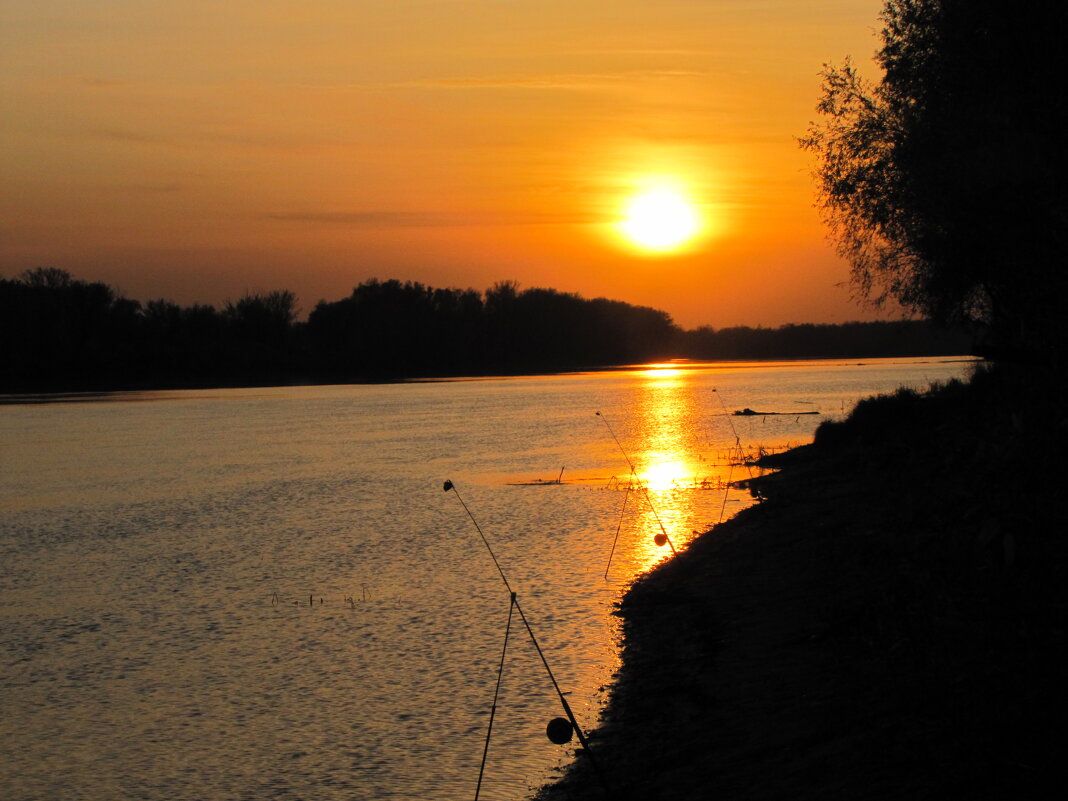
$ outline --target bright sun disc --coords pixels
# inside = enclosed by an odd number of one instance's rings
[[[640,247],[652,251],[669,251],[681,246],[695,235],[698,229],[698,219],[693,207],[680,193],[671,189],[659,188],[646,191],[634,197],[627,205],[625,218],[619,226],[627,238]]]

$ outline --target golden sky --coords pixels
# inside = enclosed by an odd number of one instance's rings
[[[172,0],[0,0],[0,274],[9,277],[36,265],[66,268],[80,278],[108,281],[133,298],[217,303],[249,291],[293,289],[306,312],[320,299],[337,300],[371,276],[479,289],[504,279],[663,308],[683,326],[828,322],[865,318],[843,287],[848,267],[834,255],[813,207],[812,159],[795,145],[815,115],[821,64],[851,56],[865,66],[877,47],[878,0]],[[667,180],[688,196],[702,224],[700,236],[680,252],[651,255],[625,243],[617,228],[629,196],[654,180]]]

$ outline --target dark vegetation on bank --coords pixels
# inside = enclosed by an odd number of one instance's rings
[[[741,328],[681,330],[664,311],[601,298],[591,300],[549,289],[520,289],[512,282],[501,282],[486,291],[440,289],[409,282],[369,280],[357,286],[347,299],[318,302],[305,321],[299,321],[295,295],[287,290],[247,295],[219,310],[207,305],[181,306],[163,299],[143,303],[125,298],[105,283],[81,281],[58,269],[35,269],[13,279],[0,279],[0,393],[349,382],[421,377],[566,371],[677,357],[716,360],[961,354],[970,348],[970,337],[920,321],[785,326],[777,329]]]
[[[561,783],[542,792],[549,799],[838,799],[1043,799],[1061,796],[1068,776],[1068,685],[1063,678],[1068,648],[1068,550],[1063,509],[1052,486],[1068,437],[1068,413],[1063,392],[1051,376],[1002,366],[967,383],[953,383],[924,396],[908,391],[862,402],[847,421],[821,425],[813,444],[772,458],[781,470],[751,483],[763,501],[696,540],[689,549],[638,581],[623,600],[624,661],[602,725],[590,741],[597,760],[613,788],[607,797],[583,757]]]

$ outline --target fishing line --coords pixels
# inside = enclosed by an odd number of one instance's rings
[[[518,601],[517,595],[512,589],[503,570],[478,522],[462,498],[451,480],[445,480],[443,487],[445,492],[453,491],[475,526],[511,596],[511,605],[519,614],[525,628],[555,690],[572,730],[576,734],[585,753],[589,758],[591,765],[599,779],[606,794],[612,796],[606,777],[602,774],[590,748],[587,740],[570,706],[553,673],[530,625]]]
[[[744,460],[739,436],[728,411],[723,401],[722,397],[718,392],[716,388],[712,388],[712,392],[716,394],[735,439],[739,454],[739,458],[742,458],[751,479],[753,478],[752,469],[747,460]],[[731,486],[731,480],[733,473],[733,464],[728,454],[728,475],[719,518],[717,525],[722,522],[725,512],[725,507]]]
[[[607,581],[609,571],[613,558],[621,527],[623,521],[629,495],[632,489],[632,484],[635,478],[632,470],[631,481],[628,485],[624,498],[622,507],[607,565],[605,570],[604,577]]]
[[[494,695],[490,713],[485,743],[474,800],[478,801],[490,744],[492,731],[503,674],[513,613],[515,606],[515,596],[513,592],[511,598],[500,662]]]
[[[740,442],[740,438],[732,420],[732,416],[727,409],[721,396],[718,392],[716,388],[712,388],[711,392],[715,393],[734,436],[737,449],[739,454],[739,458],[742,458],[751,479],[753,476],[751,466],[744,459],[742,446]]]
[[[510,593],[514,594],[505,574],[493,551],[491,546],[474,516],[462,498],[451,480],[445,480],[443,487],[445,492],[452,490],[474,525],[487,549],[501,577],[503,582]]]
[[[643,491],[648,504],[661,530],[664,542],[659,542],[658,538],[654,538],[654,542],[659,545],[667,544],[670,546],[673,556],[678,554],[650,498],[647,486],[643,482],[639,481],[639,485]],[[632,477],[636,475],[636,467],[627,454],[606,418],[600,411],[594,413],[602,419],[631,469]]]
[[[728,462],[728,474],[726,482],[719,520],[717,521],[717,525],[723,521],[725,511],[725,507],[729,493],[733,469],[733,463]]]

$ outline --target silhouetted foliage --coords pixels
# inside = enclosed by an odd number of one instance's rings
[[[773,329],[767,328],[734,327],[717,330],[705,326],[682,334],[681,350],[690,357],[711,360],[748,359],[867,358],[900,356],[928,356],[970,353],[971,337],[960,329],[949,329],[924,321],[906,321],[854,322],[839,324],[790,324]]]
[[[235,302],[227,302],[224,311],[225,316],[243,336],[255,339],[282,341],[297,317],[296,297],[291,291],[274,291],[266,294],[247,294]]]
[[[67,272],[51,268],[40,268],[23,273],[18,280],[0,280],[0,335],[4,343],[3,383],[7,389],[36,388],[44,389],[115,384],[127,365],[136,360],[137,327],[140,319],[140,304],[121,297],[104,283],[76,281]]]
[[[1063,77],[1068,66],[1068,4],[1049,2],[1004,3],[999,0],[887,0],[883,12],[882,47],[876,58],[884,73],[878,85],[864,81],[849,60],[841,67],[826,67],[819,110],[825,119],[812,127],[801,145],[818,154],[820,203],[840,251],[852,264],[854,283],[861,295],[878,303],[889,296],[935,320],[977,320],[987,325],[994,342],[1003,349],[1037,351],[1064,348],[1062,305],[1065,295],[1067,153],[1063,144],[1068,114]]]
[[[473,290],[435,289],[416,282],[371,279],[357,286],[348,298],[334,302],[320,301],[309,316],[306,333],[312,360],[321,373],[334,378],[425,376],[437,373],[455,374],[469,365],[481,361],[473,353],[477,351],[482,326],[483,303],[480,295]]]
[[[320,371],[335,379],[551,371],[625,363],[670,355],[678,330],[665,312],[601,299],[590,301],[573,294],[537,288],[520,291],[515,281],[498,282],[482,295],[473,290],[435,289],[419,283],[371,280],[357,286],[350,297],[333,303],[321,301],[309,315],[306,334],[313,360]]]
[[[196,305],[184,308],[170,301],[160,299],[147,302],[143,308],[141,333],[144,359],[141,372],[150,384],[167,384],[180,376],[182,385],[198,385],[216,382],[225,383],[225,367],[226,321],[212,306]]]
[[[355,287],[347,299],[316,304],[305,324],[297,321],[296,295],[284,290],[246,295],[218,310],[205,304],[183,307],[162,298],[141,303],[125,299],[105,284],[80,281],[61,270],[37,269],[12,280],[0,279],[0,333],[6,346],[0,353],[0,391],[15,392],[342,382],[418,377],[546,372],[595,368],[668,358],[735,359],[846,357],[961,353],[969,345],[961,335],[940,332],[921,322],[785,326],[779,329],[747,328],[680,330],[664,311],[601,298],[591,300],[545,288],[520,289],[514,281],[499,282],[482,294],[472,289],[434,288],[415,282],[367,280]]]
[[[296,297],[291,291],[279,290],[263,294],[246,294],[237,301],[227,301],[222,314],[228,328],[227,347],[227,359],[231,375],[245,382],[264,383],[286,383],[297,364],[294,352],[293,329],[297,314]]]

